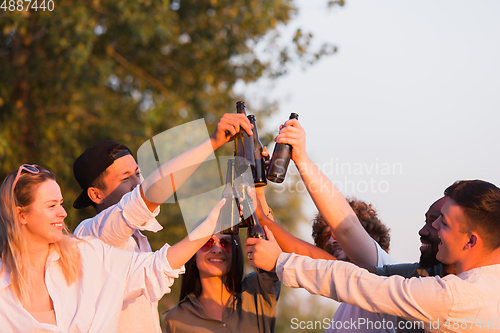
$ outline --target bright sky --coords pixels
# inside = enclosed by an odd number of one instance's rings
[[[281,112],[268,121],[270,128],[278,127],[293,111],[300,115],[299,119],[307,134],[307,150],[310,157],[344,193],[372,203],[391,230],[391,254],[400,262],[418,262],[420,244],[418,231],[424,222],[424,215],[430,204],[441,196],[444,189],[458,179],[483,179],[500,186],[500,155],[497,148],[500,118],[500,1],[492,0],[471,1],[461,0],[420,1],[383,0],[346,0],[346,6],[326,10],[326,0],[300,0],[301,14],[288,28],[300,26],[313,32],[317,41],[328,41],[338,46],[338,53],[303,71],[298,68],[277,83],[273,91],[259,93],[279,100]],[[305,195],[307,216],[311,218],[316,209],[309,197]],[[305,225],[303,238],[310,240],[310,227]]]

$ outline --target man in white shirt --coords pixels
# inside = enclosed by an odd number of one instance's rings
[[[391,314],[410,320],[423,322],[426,330],[430,332],[497,332],[500,328],[499,318],[500,298],[500,189],[491,183],[479,180],[456,181],[444,191],[448,199],[441,210],[441,215],[433,224],[441,241],[437,255],[437,259],[444,264],[456,266],[457,274],[444,277],[425,277],[406,279],[399,276],[383,277],[374,275],[363,269],[348,263],[337,261],[317,260],[293,254],[282,253],[271,232],[267,232],[269,240],[251,240],[246,243],[250,264],[268,270],[275,268],[278,275],[285,285],[293,287],[302,287],[314,294],[318,294],[364,308],[369,311]]]
[[[162,228],[155,218],[159,211],[159,203],[164,202],[173,192],[168,185],[164,187],[161,199],[153,200],[145,196],[146,186],[142,185],[139,168],[129,149],[125,146],[112,141],[102,141],[88,149],[74,162],[74,174],[83,191],[75,201],[73,205],[77,209],[94,206],[98,215],[92,218],[82,221],[75,231],[75,235],[80,237],[89,236],[98,238],[109,245],[120,249],[137,252],[150,252],[151,248],[147,239],[140,230],[158,231]],[[215,150],[230,140],[241,128],[251,135],[251,124],[243,114],[228,113],[223,115],[218,124],[216,129],[209,139],[163,165],[165,169],[163,174],[170,175],[173,171],[168,170],[180,170],[184,164],[191,166],[200,164]],[[124,301],[120,318],[118,332],[161,332],[157,306],[157,302],[149,302],[143,295],[136,298],[125,295],[128,300]],[[132,200],[138,204],[133,214],[123,212],[123,208],[126,202]],[[183,183],[176,177],[177,188]]]

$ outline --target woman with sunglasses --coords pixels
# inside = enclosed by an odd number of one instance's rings
[[[238,235],[228,235],[217,233],[186,263],[186,272],[182,277],[180,303],[166,314],[165,319],[167,332],[190,332],[205,333],[218,331],[223,332],[273,332],[275,327],[276,306],[280,291],[280,283],[275,273],[262,271],[261,273],[254,272],[247,275],[242,282],[243,272],[243,259],[241,242]]]
[[[186,238],[172,247],[166,246],[154,253],[136,253],[119,250],[106,245],[97,239],[80,240],[68,233],[63,220],[67,215],[62,205],[63,201],[60,189],[53,174],[49,171],[36,165],[22,165],[19,169],[6,177],[0,188],[0,326],[2,332],[116,332],[123,300],[135,298],[142,294],[152,301],[157,300],[170,291],[173,280],[182,270],[182,266],[209,238],[215,228],[220,208],[223,204],[223,199],[210,213],[207,219]]]

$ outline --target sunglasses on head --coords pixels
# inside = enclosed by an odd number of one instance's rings
[[[232,247],[231,238],[227,237],[219,239],[212,237],[202,246],[200,250],[204,252],[208,251],[214,246],[216,242],[218,242],[221,248],[228,253],[232,251]]]
[[[24,171],[28,172],[32,174],[36,174],[40,173],[40,170],[37,165],[22,164],[19,168],[15,179],[13,183],[12,189],[16,189],[15,188],[20,177],[23,171]]]

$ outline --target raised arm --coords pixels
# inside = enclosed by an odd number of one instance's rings
[[[272,232],[277,242],[283,251],[290,253],[295,253],[317,259],[337,260],[334,256],[324,250],[296,237],[287,231],[280,225],[268,217],[264,212],[269,210],[264,208],[268,207],[264,192],[264,187],[254,189],[258,197],[257,198],[256,213],[260,223],[261,224],[268,227]]]
[[[167,200],[174,193],[171,175],[175,173],[175,187],[179,188],[205,160],[211,154],[225,143],[233,139],[234,135],[238,133],[242,127],[249,135],[252,135],[252,126],[247,118],[244,114],[225,113],[218,123],[216,129],[210,138],[163,164],[159,168],[146,178],[140,186],[141,190],[141,194],[150,211],[153,212],[159,205]]]
[[[351,261],[376,266],[378,258],[376,246],[371,238],[360,223],[357,217],[344,197],[336,187],[307,156],[305,147],[306,135],[304,130],[298,121],[293,119],[287,121],[277,137],[275,142],[282,143],[288,143],[293,147],[292,152],[292,158],[300,174],[305,186],[314,202],[318,210],[330,226],[337,240],[344,251]]]
[[[223,115],[217,125],[216,129],[210,138],[162,165],[159,169],[131,192],[124,195],[118,203],[109,207],[93,217],[82,221],[74,232],[77,237],[91,236],[100,239],[107,244],[120,249],[130,249],[137,245],[136,241],[141,243],[140,249],[144,251],[150,250],[147,242],[130,238],[138,230],[146,230],[155,232],[163,228],[154,218],[159,212],[158,206],[173,194],[170,174],[175,173],[176,188],[180,186],[213,151],[232,139],[235,134],[242,128],[251,135],[251,125],[249,121],[244,115],[228,113]],[[166,175],[166,177],[159,176]]]
[[[167,254],[167,258],[170,264],[173,269],[178,269],[182,267],[208,240],[216,230],[215,230],[221,207],[225,204],[225,199],[222,199],[211,211],[204,222],[197,227],[182,240],[169,248]]]

